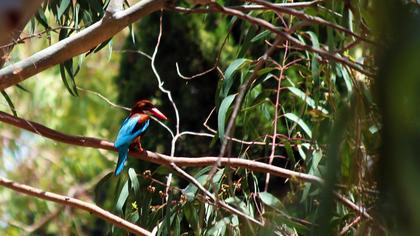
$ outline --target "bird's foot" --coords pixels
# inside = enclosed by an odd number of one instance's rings
[[[140,143],[132,143],[129,148],[130,151],[137,152],[141,153],[145,151],[142,147]]]

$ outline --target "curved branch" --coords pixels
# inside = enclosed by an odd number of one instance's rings
[[[162,165],[170,167],[171,163],[174,163],[179,166],[188,167],[200,167],[213,165],[219,161],[221,165],[239,168],[245,168],[254,171],[264,173],[269,173],[276,176],[295,179],[318,184],[322,184],[323,180],[316,176],[298,172],[283,168],[269,165],[264,163],[250,160],[235,158],[203,157],[198,157],[194,158],[188,157],[169,157],[171,156],[153,152],[147,151],[143,153],[130,152],[130,156]],[[61,142],[74,145],[116,151],[112,142],[91,137],[75,136],[69,135],[56,131],[38,123],[21,119],[0,111],[0,121],[4,122],[37,134],[50,139]]]
[[[0,90],[3,90],[24,80],[48,68],[61,63],[73,57],[88,51],[110,38],[132,23],[143,17],[161,9],[165,6],[167,0],[143,0],[125,10],[113,12],[107,11],[104,17],[99,21],[75,34],[68,37],[45,49],[38,52],[33,55],[14,64],[8,66],[0,70]]]
[[[172,167],[172,163],[178,166],[189,167],[200,167],[213,165],[219,161],[221,165],[239,168],[245,168],[256,172],[265,173],[285,178],[289,178],[320,185],[324,183],[324,180],[316,176],[298,172],[283,168],[270,165],[260,162],[250,160],[235,158],[207,157],[198,157],[194,158],[186,157],[169,157],[171,156],[148,151],[142,153],[134,152],[130,152],[130,156],[154,163]],[[74,145],[114,151],[118,151],[114,147],[113,143],[108,141],[90,137],[76,136],[69,135],[56,131],[38,123],[15,117],[4,112],[0,111],[0,121],[26,130],[56,141]],[[358,206],[349,200],[340,195],[335,193],[338,200],[340,200],[346,206],[362,215],[368,219],[372,219],[363,207]]]
[[[0,176],[0,185],[21,193],[50,201],[80,209],[91,213],[119,227],[137,235],[152,235],[150,232],[138,226],[115,215],[91,203],[89,203],[70,197],[46,191],[39,189],[26,185],[14,182],[10,180]]]

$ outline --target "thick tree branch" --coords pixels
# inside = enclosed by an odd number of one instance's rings
[[[50,201],[80,209],[91,213],[119,227],[137,235],[152,235],[150,232],[138,226],[115,215],[91,203],[89,203],[70,197],[49,192],[26,185],[17,183],[5,178],[0,177],[0,185],[21,193]]]
[[[99,21],[75,34],[68,37],[45,49],[38,52],[33,55],[14,64],[8,66],[0,70],[0,90],[3,90],[24,80],[48,68],[61,63],[73,57],[88,51],[111,37],[132,23],[149,14],[163,8],[168,0],[143,0],[125,10],[114,12],[109,12]]]

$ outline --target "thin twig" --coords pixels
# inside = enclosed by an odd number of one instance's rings
[[[356,224],[357,224],[361,221],[362,217],[361,216],[357,216],[355,219],[344,227],[343,228],[338,235],[341,236],[346,234],[351,228],[352,227]]]
[[[199,14],[206,13],[212,13],[217,12],[215,9],[211,8],[188,8],[177,6],[176,6],[172,8],[169,8],[169,10],[175,11],[183,13],[201,13]],[[320,0],[316,0],[314,1],[305,2],[279,3],[274,3],[274,5],[284,7],[297,9],[302,8],[314,6],[316,6],[319,2],[323,2]],[[270,8],[266,8],[268,7],[261,5],[253,4],[251,5],[250,5],[229,6],[230,8],[244,12],[248,12],[256,10],[270,10]]]
[[[221,53],[226,43],[235,24],[233,23],[229,29],[229,30],[222,43],[218,51],[218,53],[216,57],[214,65],[209,69],[203,72],[196,74],[192,76],[185,76],[181,74],[178,64],[178,62],[176,62],[176,66],[177,74],[183,79],[187,80],[191,80],[195,78],[200,77],[214,70],[218,67],[220,60]]]
[[[71,27],[67,26],[56,26],[58,27],[49,28],[43,31],[28,35],[28,36],[17,38],[19,39],[15,40],[14,41],[7,44],[3,45],[0,46],[0,49],[3,49],[9,47],[17,45],[15,44],[20,44],[25,43],[26,40],[34,38],[39,38],[44,34],[48,33],[52,31],[55,32],[60,29],[67,29],[80,30],[80,28]]]
[[[273,132],[272,143],[271,152],[269,160],[269,165],[273,165],[272,164],[274,158],[276,147],[275,143],[276,143],[277,132],[278,116],[279,102],[280,98],[281,84],[282,81],[285,68],[286,60],[288,52],[288,41],[286,41],[286,45],[285,50],[283,57],[282,64],[279,69],[280,69],[280,74],[278,80],[277,90],[276,95],[275,110],[274,119]],[[270,175],[268,172],[266,175],[265,186],[264,190],[267,191],[269,185]]]
[[[131,109],[127,107],[116,104],[111,101],[106,97],[100,93],[95,91],[79,87],[78,85],[76,88],[81,91],[88,93],[93,94],[97,96],[103,100],[112,107],[121,109],[127,111],[131,111]]]

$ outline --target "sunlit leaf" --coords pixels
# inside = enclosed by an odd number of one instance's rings
[[[223,140],[225,133],[225,128],[226,116],[229,108],[234,100],[234,98],[237,96],[235,95],[230,95],[223,99],[223,100],[219,108],[218,115],[218,129],[219,137],[222,141]]]
[[[134,169],[133,168],[129,168],[128,173],[131,185],[131,187],[137,197],[138,195],[139,193],[140,195],[140,185],[138,180],[137,175]]]
[[[311,130],[305,122],[300,118],[294,114],[292,113],[288,113],[284,114],[285,117],[298,124],[311,139],[312,137],[312,132]]]
[[[126,181],[122,188],[120,193],[116,204],[115,208],[121,215],[123,212],[123,207],[127,199],[129,194],[129,190],[128,181]]]

